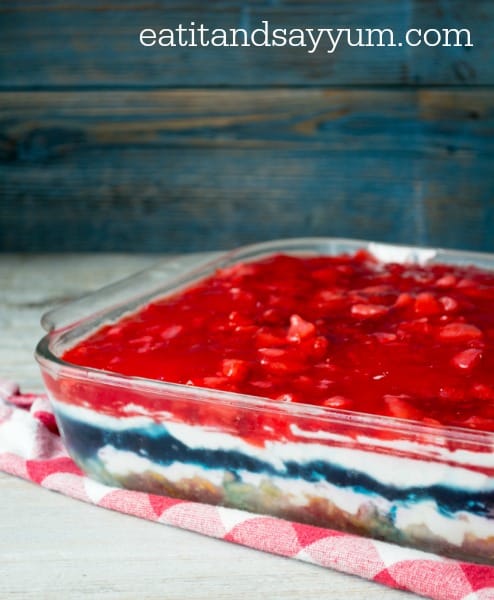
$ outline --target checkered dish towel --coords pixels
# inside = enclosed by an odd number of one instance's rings
[[[451,560],[436,555],[335,531],[241,511],[105,486],[86,477],[70,458],[59,435],[50,405],[45,395],[21,394],[17,385],[0,379],[0,470],[25,479],[46,488],[89,503],[142,518],[194,531],[209,536],[244,545],[255,549],[296,559],[359,576],[389,586],[410,591],[437,600],[494,600],[494,567]]]

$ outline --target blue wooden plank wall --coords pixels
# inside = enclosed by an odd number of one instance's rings
[[[489,0],[463,2],[458,0],[292,1],[138,2],[134,0],[22,2],[14,0],[0,4],[0,251],[181,251],[219,249],[279,237],[327,235],[494,251],[494,4]],[[408,28],[469,28],[473,47],[359,48],[340,46],[332,55],[320,50],[310,55],[301,48],[143,48],[137,37],[142,28],[171,28],[194,21],[213,27],[256,27],[265,19],[274,27],[391,27],[399,37]]]

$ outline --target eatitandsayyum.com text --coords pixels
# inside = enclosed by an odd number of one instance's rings
[[[203,47],[295,47],[304,48],[308,54],[312,54],[319,50],[332,54],[339,46],[360,47],[364,48],[379,47],[425,46],[430,47],[473,47],[470,30],[465,28],[460,29],[444,28],[410,28],[402,36],[397,36],[391,28],[272,28],[268,20],[263,20],[257,28],[250,29],[240,28],[211,28],[193,21],[186,26],[180,24],[176,27],[159,29],[147,28],[140,30],[139,43],[145,47],[159,46],[164,47],[188,47],[192,48]]]

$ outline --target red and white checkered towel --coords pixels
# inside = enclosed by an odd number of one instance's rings
[[[300,560],[366,578],[385,585],[414,592],[423,596],[439,600],[494,600],[494,567],[451,560],[435,555],[339,532],[232,509],[207,505],[105,486],[86,477],[68,456],[57,430],[54,418],[46,395],[21,394],[17,385],[0,380],[0,470],[33,482],[41,486],[89,503],[164,524],[172,525],[260,550]]]

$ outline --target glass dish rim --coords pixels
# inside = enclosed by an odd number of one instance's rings
[[[258,409],[287,415],[317,418],[330,422],[354,426],[359,429],[379,427],[386,431],[404,435],[439,437],[444,440],[444,445],[450,443],[494,447],[494,432],[449,426],[435,425],[413,420],[302,403],[288,403],[263,397],[120,374],[115,372],[75,364],[64,361],[52,351],[50,344],[66,332],[75,330],[90,317],[108,314],[111,307],[85,317],[80,321],[55,329],[53,319],[59,311],[104,295],[114,288],[127,289],[135,279],[167,265],[169,258],[131,275],[112,284],[103,286],[95,291],[51,309],[42,315],[41,322],[48,331],[39,341],[35,349],[35,358],[43,371],[56,372],[77,380],[127,388],[137,392],[174,393],[180,398],[206,403],[224,403],[244,409]],[[477,261],[491,261],[494,270],[494,254],[379,242],[349,238],[319,237],[281,239],[242,246],[233,250],[217,253],[214,258],[208,257],[179,275],[165,273],[160,288],[165,288],[161,294],[150,294],[150,297],[164,297],[212,274],[214,270],[246,260],[251,260],[279,252],[293,252],[295,247],[314,245],[314,250],[323,244],[348,246],[347,250],[368,249],[380,249],[384,251],[397,251],[428,260],[438,256],[452,259],[451,264],[473,264]]]

